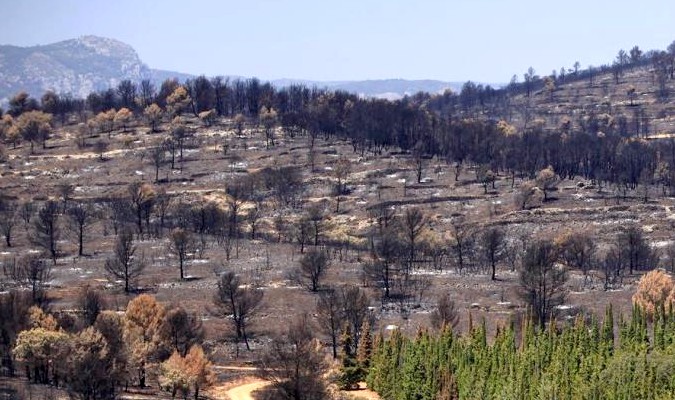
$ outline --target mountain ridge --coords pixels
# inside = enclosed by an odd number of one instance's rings
[[[23,90],[35,97],[40,97],[46,90],[52,90],[58,93],[69,93],[76,97],[85,98],[91,92],[114,87],[123,80],[138,82],[144,79],[150,79],[158,88],[165,79],[175,78],[181,81],[195,77],[193,74],[152,68],[145,64],[132,46],[115,39],[89,35],[48,44],[23,47],[12,45],[0,45],[0,103],[4,103],[16,93]],[[425,79],[418,80],[394,79],[383,79],[320,81],[303,79],[284,79],[273,79],[268,81],[278,87],[300,84],[350,92],[366,97],[396,99],[419,92],[440,93],[448,89],[458,92],[464,83]],[[248,79],[240,76],[227,76],[231,79]]]
[[[127,44],[113,39],[90,36],[82,36],[75,39],[66,40],[50,44],[25,47],[6,45],[0,46],[0,99],[5,99],[22,89],[35,96],[39,96],[47,90],[53,90],[60,93],[69,93],[77,97],[84,97],[91,92],[113,86],[126,79],[139,81],[150,77],[150,70],[142,61],[134,49]]]

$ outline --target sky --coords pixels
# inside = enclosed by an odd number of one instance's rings
[[[134,47],[143,61],[152,68],[196,74],[254,76],[264,79],[354,80],[398,78],[507,83],[515,73],[520,79],[531,65],[540,76],[571,66],[578,60],[582,67],[610,63],[619,51],[637,45],[643,50],[664,49],[675,40],[675,2],[671,0],[569,0],[563,1],[505,0],[204,0],[0,0],[0,43],[24,46],[50,43],[86,35],[95,35],[118,39]]]

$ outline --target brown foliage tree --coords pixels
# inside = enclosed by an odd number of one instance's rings
[[[104,336],[93,327],[89,327],[70,338],[67,342],[68,355],[64,363],[60,364],[67,390],[77,398],[84,400],[104,398],[112,395],[115,382],[114,377],[110,372],[113,368],[113,359],[110,355],[110,350]]]
[[[538,172],[535,180],[537,187],[543,191],[544,197],[544,201],[548,201],[548,193],[556,188],[559,179],[552,167],[548,166],[548,167],[543,169]]]
[[[39,111],[30,111],[20,115],[15,121],[14,125],[18,128],[18,133],[22,136],[24,140],[29,141],[31,146],[31,153],[34,153],[34,143],[37,142],[42,143],[44,149],[46,146],[46,142],[52,130],[52,115]]]
[[[126,380],[128,375],[128,348],[124,339],[124,330],[125,332],[124,317],[113,311],[102,311],[98,316],[94,324],[94,328],[104,336],[109,350],[108,355],[112,360],[112,366],[108,372],[115,383],[118,385]]]
[[[28,379],[32,379],[35,383],[41,383],[45,384],[53,382],[58,385],[58,375],[57,366],[62,365],[58,361],[67,354],[65,350],[68,342],[68,335],[62,331],[36,327],[19,333],[13,350],[13,354],[17,361],[24,363],[26,370]]]
[[[136,371],[140,387],[145,387],[148,367],[156,363],[158,356],[166,344],[166,340],[161,334],[161,329],[164,321],[165,311],[164,307],[156,301],[154,297],[146,294],[142,294],[129,302],[124,317],[124,340],[129,348],[129,361],[130,367]]]
[[[108,133],[109,138],[114,128],[114,122],[116,115],[116,110],[113,108],[107,111],[101,112],[95,116],[95,123],[101,133]]]
[[[157,132],[157,126],[161,120],[163,113],[162,109],[155,103],[153,103],[145,108],[143,113],[150,127],[152,132]]]
[[[172,398],[180,390],[185,399],[192,388],[195,400],[199,398],[200,390],[207,388],[215,382],[215,376],[211,370],[211,364],[200,345],[195,345],[190,348],[186,355],[182,356],[176,351],[165,361],[160,365],[160,385],[164,387],[172,392]]]
[[[671,276],[662,270],[652,270],[640,278],[636,292],[632,298],[633,303],[641,308],[646,314],[648,318],[653,318],[656,313],[659,309],[668,310],[672,305],[675,300],[675,295],[674,291],[675,285]]]
[[[123,132],[127,132],[127,127],[129,123],[133,117],[133,113],[127,108],[124,107],[117,111],[114,117],[114,123],[119,127],[121,127]]]

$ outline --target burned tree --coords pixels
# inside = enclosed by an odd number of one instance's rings
[[[426,226],[427,221],[423,212],[417,208],[408,208],[405,212],[401,220],[401,226],[405,240],[405,244],[408,252],[407,261],[407,271],[409,272],[412,268],[414,264],[418,248],[418,243],[421,235]],[[361,327],[355,327],[355,331],[359,329]]]
[[[451,224],[453,229],[453,240],[451,246],[455,254],[455,259],[458,271],[461,272],[470,264],[471,257],[474,250],[475,238],[475,233],[472,227],[460,220],[453,220]]]
[[[330,264],[326,252],[320,249],[312,249],[306,253],[300,261],[297,271],[297,279],[312,292],[316,292],[319,288],[321,279],[323,278]]]
[[[162,166],[166,163],[166,148],[163,146],[155,146],[150,151],[150,158],[153,165],[155,169],[155,182],[157,183],[159,180],[159,171]]]
[[[60,230],[58,225],[59,213],[59,208],[56,202],[52,201],[48,201],[39,211],[36,219],[34,223],[34,234],[32,238],[33,243],[48,252],[51,257],[55,265],[58,252],[57,249],[57,244],[60,234]]]
[[[312,327],[305,314],[289,326],[285,334],[273,339],[266,354],[262,357],[259,369],[261,377],[272,382],[272,388],[268,398],[281,399],[327,399],[328,393],[322,375],[328,369],[323,356],[317,349],[317,344],[312,334]]]
[[[161,334],[168,339],[171,344],[172,350],[176,351],[184,358],[191,347],[202,343],[205,334],[202,322],[198,315],[194,313],[189,313],[181,306],[177,306],[167,310],[161,329]]]
[[[185,266],[189,259],[197,249],[196,243],[190,232],[183,229],[178,228],[171,233],[168,248],[177,257],[179,262],[180,276],[181,281],[185,279],[184,272]]]
[[[520,296],[528,305],[531,309],[532,317],[542,329],[548,320],[553,316],[557,306],[563,304],[566,298],[567,292],[565,285],[568,279],[567,271],[556,265],[559,257],[559,250],[553,242],[546,240],[542,240],[529,245],[523,257],[520,275]]]
[[[597,261],[596,259],[597,247],[594,237],[591,233],[584,231],[580,231],[566,235],[559,240],[561,249],[561,255],[562,259],[567,266],[578,270],[582,272],[584,276],[584,286],[588,282],[588,272],[593,268]]]
[[[3,207],[0,207],[0,231],[5,239],[5,243],[7,247],[12,247],[12,238],[13,232],[15,227],[19,221],[16,207],[12,204],[8,204]]]
[[[67,214],[69,218],[69,227],[71,232],[75,234],[78,246],[78,256],[84,256],[84,241],[86,230],[94,221],[94,211],[90,204],[76,203],[69,207],[67,211]]]
[[[28,254],[16,261],[3,264],[3,269],[4,275],[19,285],[29,288],[32,296],[32,304],[41,305],[45,304],[47,299],[46,294],[45,287],[47,283],[51,278],[51,266],[37,254]]]
[[[351,164],[349,160],[345,158],[340,158],[335,165],[333,169],[333,174],[336,181],[333,191],[336,199],[336,208],[335,212],[338,213],[340,212],[340,206],[343,195],[347,194],[347,187],[346,180],[351,172]]]
[[[332,349],[333,358],[337,359],[337,350],[339,342],[339,337],[341,328],[344,322],[344,308],[342,302],[342,298],[339,291],[331,289],[320,293],[316,308],[317,319],[321,330],[330,337]]]
[[[105,261],[105,270],[114,278],[124,282],[124,289],[125,293],[129,293],[138,278],[142,273],[145,267],[143,259],[139,259],[135,256],[136,248],[133,238],[133,234],[129,231],[122,231],[117,239],[113,251],[113,257]]]
[[[312,227],[311,223],[308,219],[303,217],[297,222],[293,229],[294,236],[296,240],[300,247],[300,253],[303,254],[306,246],[310,241],[312,233]]]
[[[354,334],[355,352],[357,348],[360,336],[360,328],[366,320],[370,317],[369,310],[370,301],[366,293],[357,286],[347,286],[342,288],[340,292],[345,322],[349,324]]]
[[[433,328],[439,330],[447,327],[455,329],[459,321],[459,314],[456,308],[454,301],[451,300],[449,295],[447,293],[440,296],[437,301],[436,309],[430,314],[430,320]]]
[[[483,262],[491,269],[491,279],[496,280],[496,264],[504,257],[505,251],[505,242],[504,233],[499,227],[489,227],[479,236],[480,244],[480,249]]]
[[[641,229],[636,226],[630,226],[617,237],[617,248],[620,249],[620,254],[623,260],[623,264],[629,266],[629,273],[632,275],[635,270],[649,270],[655,268],[658,264],[658,255],[649,245],[642,233]]]
[[[97,290],[87,285],[80,289],[77,300],[78,309],[82,311],[82,316],[86,326],[93,326],[99,315],[105,308],[105,302],[101,293]]]
[[[263,297],[263,293],[260,289],[249,286],[242,285],[239,277],[232,272],[226,272],[219,278],[217,289],[213,299],[213,302],[216,307],[215,311],[217,315],[230,318],[234,326],[236,334],[237,341],[243,340],[246,346],[247,350],[250,350],[247,331],[250,319],[254,316],[262,301]]]
[[[75,188],[72,184],[68,183],[63,183],[58,185],[57,186],[57,192],[61,199],[63,203],[63,208],[64,212],[67,212],[69,203],[75,190]]]
[[[394,282],[401,271],[398,263],[403,255],[404,245],[394,230],[390,228],[385,228],[380,234],[373,238],[372,249],[372,259],[363,265],[365,278],[372,284],[382,289],[384,299],[389,299]]]
[[[131,183],[128,188],[129,197],[134,214],[139,235],[143,233],[143,221],[148,219],[153,207],[156,194],[151,185],[139,182]]]
[[[311,224],[313,239],[313,246],[319,246],[319,240],[321,237],[326,226],[325,221],[326,216],[323,206],[319,204],[315,204],[310,207],[309,208],[306,215],[306,218]]]

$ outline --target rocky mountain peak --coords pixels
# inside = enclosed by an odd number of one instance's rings
[[[135,50],[129,45],[114,39],[92,36],[83,36],[78,38],[45,45],[27,47],[7,46],[0,46],[0,101],[6,100],[21,89],[38,98],[47,90],[53,90],[58,93],[69,93],[76,97],[85,97],[92,91],[114,87],[121,81],[127,79],[139,81],[150,77],[150,70],[141,60]]]

